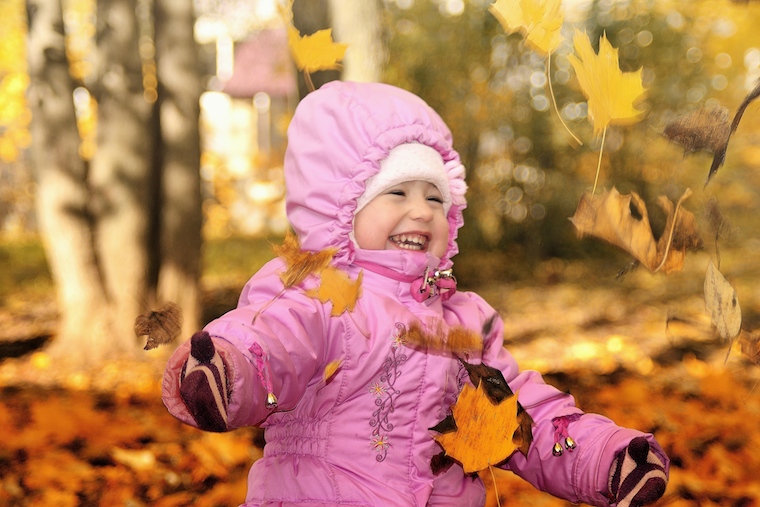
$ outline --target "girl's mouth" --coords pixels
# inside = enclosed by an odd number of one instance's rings
[[[428,239],[425,235],[410,233],[405,233],[388,237],[393,244],[402,249],[420,251],[425,249]]]

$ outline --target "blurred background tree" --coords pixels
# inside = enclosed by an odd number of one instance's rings
[[[34,188],[37,194],[39,231],[45,240],[50,268],[60,295],[61,328],[53,345],[94,357],[135,352],[140,346],[130,329],[135,315],[167,299],[180,302],[186,314],[186,330],[200,325],[198,309],[202,210],[204,238],[279,235],[284,230],[282,164],[286,124],[298,99],[294,71],[282,43],[283,26],[274,1],[191,0],[71,0],[29,0],[29,34],[21,0],[1,0],[0,43],[0,209],[5,230],[35,229],[35,215],[23,208]],[[449,124],[468,171],[470,193],[458,272],[466,283],[518,276],[540,260],[600,255],[622,266],[626,257],[596,240],[578,241],[569,222],[581,194],[593,184],[601,140],[593,138],[585,102],[568,59],[574,29],[586,30],[594,44],[603,32],[618,50],[623,71],[643,69],[647,117],[636,125],[610,128],[606,137],[600,186],[638,193],[650,204],[661,193],[675,199],[687,186],[696,190],[687,205],[704,221],[700,212],[708,198],[718,197],[726,213],[736,218],[745,239],[758,239],[760,225],[750,219],[758,209],[760,132],[756,106],[750,107],[731,142],[726,163],[712,183],[702,190],[712,156],[702,153],[688,155],[660,134],[664,125],[678,115],[705,106],[724,106],[733,112],[760,76],[760,50],[754,32],[760,24],[758,3],[726,0],[567,0],[563,43],[553,55],[547,79],[546,61],[525,46],[521,35],[507,35],[487,9],[490,0],[295,0],[293,21],[303,35],[331,26],[336,41],[350,44],[342,72],[316,77],[317,83],[336,78],[382,80],[416,92],[431,104]],[[575,145],[554,112],[548,82],[549,78],[561,117],[585,144]],[[661,228],[664,220],[652,206],[655,225]],[[36,188],[27,175],[30,164],[35,167]],[[280,79],[292,86],[267,87]],[[467,262],[467,251],[477,254],[476,262]]]
[[[186,331],[199,325],[200,234],[201,230],[198,118],[201,86],[196,45],[193,36],[194,11],[192,2],[119,0],[100,0],[95,6],[83,1],[70,6],[70,12],[78,13],[67,29],[78,28],[95,37],[89,53],[72,55],[77,65],[70,65],[64,11],[60,0],[32,0],[27,3],[28,17],[29,104],[32,111],[32,161],[37,183],[37,214],[53,279],[59,292],[60,327],[50,350],[54,356],[74,358],[83,364],[94,365],[101,359],[133,355],[139,348],[133,329],[134,318],[155,302],[174,301],[183,309]],[[93,120],[96,126],[91,152],[82,144],[77,128],[77,101],[81,110],[96,109]],[[154,32],[154,21],[162,27]]]

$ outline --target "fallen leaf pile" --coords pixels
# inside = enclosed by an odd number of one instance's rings
[[[100,506],[129,505],[137,507],[232,506],[244,502],[248,468],[260,456],[261,434],[258,430],[246,429],[224,434],[204,433],[179,423],[163,408],[156,385],[151,391],[136,393],[123,390],[118,392],[6,387],[0,393],[0,422],[4,432],[0,444],[0,505],[11,507],[44,506]],[[755,475],[760,468],[760,428],[760,397],[752,374],[744,379],[691,357],[666,374],[644,377],[631,374],[610,376],[575,374],[568,376],[549,376],[547,381],[573,393],[584,410],[605,414],[620,424],[653,432],[673,460],[670,482],[664,498],[655,505],[680,507],[759,504],[760,494]],[[531,505],[565,507],[567,503],[539,491],[510,472],[494,471],[502,507]],[[488,507],[497,505],[490,471],[479,473],[487,485]]]
[[[223,434],[204,433],[179,423],[163,408],[157,386],[149,393],[102,392],[3,387],[0,404],[0,422],[3,428],[3,437],[0,441],[0,506],[54,506],[58,507],[130,505],[136,507],[154,507],[238,505],[245,497],[245,480],[249,466],[261,454],[254,444],[259,432],[252,429]]]
[[[620,378],[577,375],[568,385],[569,377],[554,379],[562,387],[570,390],[585,410],[606,415],[622,425],[652,432],[671,459],[670,480],[663,498],[651,506],[673,507],[759,505],[760,489],[757,484],[757,472],[760,468],[760,433],[757,422],[760,417],[760,403],[755,380],[741,381],[730,373],[693,358],[684,362],[683,368],[670,373],[669,378],[640,377],[631,375]],[[515,507],[527,505],[540,505],[544,507],[566,507],[569,503],[538,492],[512,473],[495,471],[501,507]],[[497,507],[496,496],[489,474],[482,474],[488,496],[487,507]]]

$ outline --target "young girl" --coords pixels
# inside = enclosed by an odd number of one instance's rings
[[[413,326],[434,334],[461,327],[484,334],[481,347],[465,360],[499,369],[534,422],[528,454],[516,453],[502,465],[542,490],[567,500],[601,506],[645,505],[659,498],[666,488],[669,460],[651,435],[616,426],[611,420],[576,409],[573,398],[544,383],[538,372],[520,370],[503,346],[502,323],[494,309],[474,293],[458,291],[451,269],[465,202],[464,168],[452,146],[450,131],[438,115],[417,96],[388,85],[332,82],[307,96],[299,105],[290,126],[285,165],[288,217],[305,252],[334,249],[330,263],[362,287],[354,307],[342,311],[329,300],[323,303],[309,292],[320,285],[316,275],[286,289],[280,276],[288,268],[281,258],[274,259],[253,276],[242,291],[237,308],[209,324],[178,349],[167,364],[162,396],[169,411],[183,422],[211,431],[224,431],[249,425],[265,427],[264,456],[251,467],[245,506],[482,506],[485,502],[484,485],[457,465],[433,471],[430,461],[442,451],[430,429],[447,417],[469,375],[455,353],[406,341]]]

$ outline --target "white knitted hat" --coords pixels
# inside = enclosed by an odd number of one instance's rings
[[[449,182],[440,153],[427,145],[413,142],[399,145],[391,149],[387,157],[380,162],[380,171],[375,175],[367,180],[365,191],[357,200],[356,214],[374,198],[387,189],[401,183],[416,180],[426,181],[436,186],[442,196],[445,215],[447,216],[452,203],[452,198],[449,186]]]

